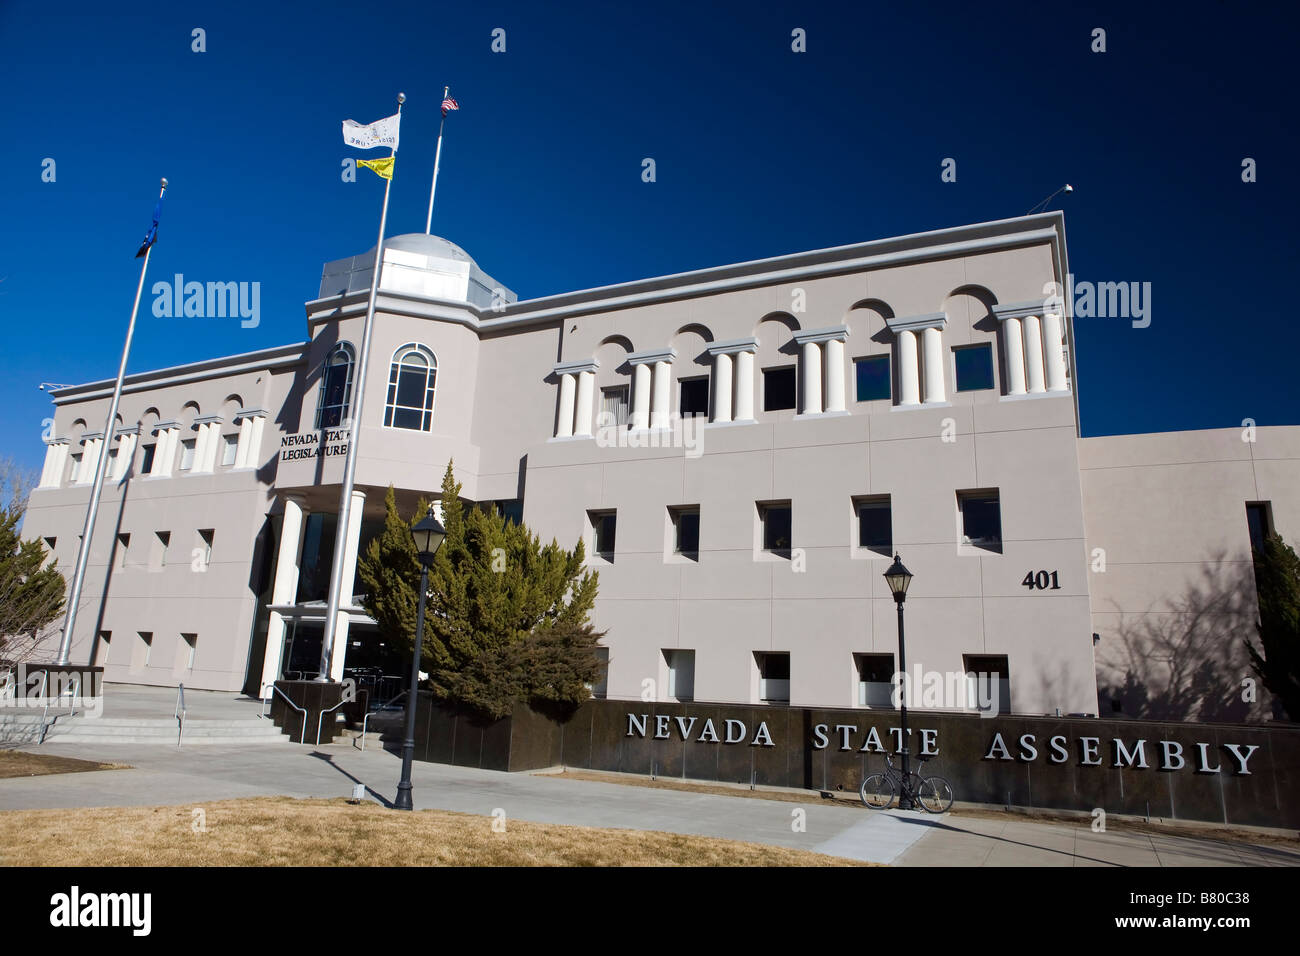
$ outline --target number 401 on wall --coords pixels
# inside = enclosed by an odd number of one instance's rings
[[[1042,590],[1046,589],[1059,590],[1058,571],[1040,570],[1036,572],[1031,571],[1027,573],[1021,583],[1025,588]]]

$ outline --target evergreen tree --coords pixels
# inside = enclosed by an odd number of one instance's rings
[[[1261,647],[1258,651],[1249,640],[1245,643],[1255,670],[1268,690],[1275,695],[1290,720],[1300,722],[1300,557],[1275,534],[1265,539],[1263,549],[1254,551],[1254,566],[1259,608],[1259,620],[1257,626]]]
[[[21,507],[0,508],[0,660],[14,655],[17,636],[32,637],[57,617],[64,608],[66,583],[55,561],[44,567],[48,554],[42,542],[34,540],[22,541],[18,529],[22,514]]]
[[[581,542],[570,552],[553,541],[546,546],[522,524],[507,522],[502,514],[462,502],[451,462],[443,478],[441,520],[448,534],[430,569],[424,651],[432,691],[439,698],[486,718],[507,716],[517,700],[560,709],[577,705],[589,697],[588,685],[598,681],[602,665],[595,653],[603,633],[594,631],[588,620],[597,592],[597,573],[583,568],[584,550]],[[409,648],[415,629],[420,572],[409,530],[424,514],[423,501],[410,520],[400,517],[390,488],[385,529],[359,560],[367,607],[387,636]]]

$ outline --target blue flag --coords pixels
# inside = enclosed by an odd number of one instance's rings
[[[161,210],[162,196],[160,196],[157,202],[153,215],[152,224],[137,253],[135,258],[142,258],[150,248],[155,243]]]

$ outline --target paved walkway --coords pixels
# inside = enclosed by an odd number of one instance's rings
[[[415,806],[487,815],[500,807],[508,817],[546,823],[651,830],[703,835],[804,849],[873,862],[909,865],[1114,865],[1118,866],[1239,865],[1298,865],[1300,851],[1181,837],[1149,836],[1119,831],[1096,835],[1086,826],[868,811],[813,799],[804,804],[564,779],[543,775],[511,774],[416,762],[413,775]],[[213,745],[180,749],[157,745],[89,745],[54,742],[41,746],[40,752],[130,764],[135,769],[0,780],[0,810],[138,805],[176,805],[258,795],[331,798],[351,795],[355,783],[365,784],[373,800],[391,801],[400,772],[400,757],[372,745],[364,753],[351,744],[262,748]],[[795,829],[802,809],[804,829]]]

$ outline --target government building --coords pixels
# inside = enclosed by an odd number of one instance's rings
[[[1049,213],[765,259],[521,301],[456,245],[435,236],[401,235],[385,242],[362,421],[350,417],[375,250],[326,264],[299,343],[128,376],[113,433],[102,433],[113,381],[58,388],[40,488],[32,494],[23,535],[42,538],[64,568],[73,567],[98,455],[110,459],[70,661],[101,666],[107,681],[266,693],[275,679],[317,676],[335,540],[344,548],[344,581],[354,581],[358,553],[381,528],[390,484],[407,516],[421,495],[436,495],[450,459],[467,500],[498,509],[569,548],[581,538],[601,582],[594,616],[610,666],[596,696],[818,707],[887,707],[898,642],[895,605],[881,574],[897,552],[915,576],[905,604],[908,671],[995,674],[1001,710],[1019,714],[1136,714],[1200,654],[1199,689],[1217,716],[1267,718],[1265,699],[1228,713],[1249,670],[1240,640],[1255,633],[1250,544],[1275,529],[1294,545],[1300,529],[1300,427],[1269,427],[1081,438],[1078,398],[1091,384],[1076,360],[1070,303],[1048,293],[1070,274],[1062,214]],[[357,671],[403,673],[351,586],[345,588],[330,677]],[[351,524],[339,537],[336,518],[348,442],[359,441]],[[37,655],[52,660],[60,637],[55,630]]]

